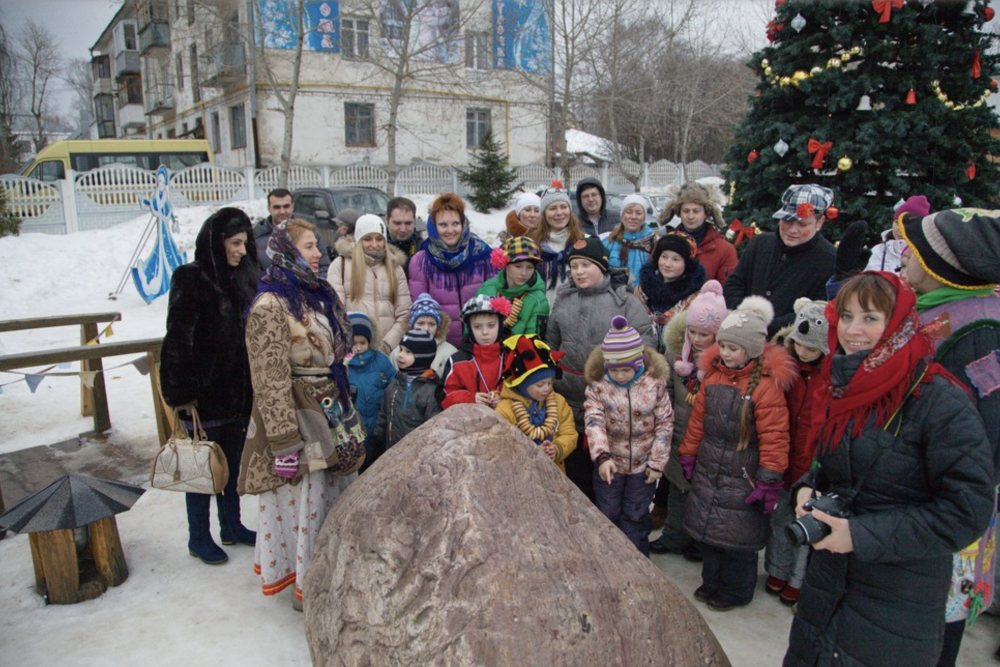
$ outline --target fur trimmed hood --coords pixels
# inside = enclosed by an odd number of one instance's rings
[[[353,236],[341,236],[336,242],[334,247],[337,255],[346,261],[353,259],[353,252],[356,242]],[[405,267],[408,260],[407,256],[397,247],[392,244],[387,242],[385,246],[387,254],[391,254],[394,262],[396,266]]]
[[[673,353],[680,354],[683,347],[687,322],[688,311],[685,309],[673,317],[667,325],[662,335],[662,340],[665,348]]]
[[[704,207],[707,214],[707,218],[719,232],[724,232],[728,226],[722,214],[720,207],[726,200],[718,186],[706,185],[693,181],[679,188],[675,185],[668,188],[668,192],[674,195],[673,201],[660,212],[659,221],[662,228],[676,216],[679,217],[682,204],[687,203],[699,204]]]
[[[435,340],[438,344],[447,340],[446,339],[452,322],[452,319],[446,311],[442,310],[440,311],[441,318],[441,322],[438,328]],[[413,327],[407,326],[405,330],[410,331]]]
[[[658,380],[665,382],[670,379],[670,369],[666,359],[652,347],[648,345],[643,345],[643,358],[645,373]],[[603,350],[599,344],[591,353],[586,362],[584,374],[588,382],[600,382],[605,375]]]
[[[764,346],[762,378],[768,378],[781,392],[787,392],[798,379],[798,366],[795,359],[785,347],[769,343]],[[703,379],[717,364],[722,372],[734,372],[721,366],[719,345],[716,343],[702,353],[698,360],[699,377]]]

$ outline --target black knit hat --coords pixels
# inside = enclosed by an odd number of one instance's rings
[[[900,228],[903,237],[923,268],[934,278],[947,285],[960,289],[977,289],[990,287],[1000,283],[1000,211],[991,211],[979,209],[955,209],[936,213],[922,217],[906,213],[902,218]]]
[[[604,244],[599,238],[591,236],[575,242],[569,250],[567,258],[567,265],[574,257],[580,257],[592,262],[600,267],[603,273],[608,273],[609,269],[609,256],[608,251]]]
[[[400,343],[400,347],[404,347],[414,355],[414,361],[412,365],[406,368],[402,369],[408,373],[425,371],[431,367],[437,352],[437,344],[433,337],[427,332],[419,329],[411,329],[404,334]]]
[[[682,257],[685,262],[685,275],[695,270],[699,263],[695,258],[697,247],[696,241],[689,234],[679,231],[673,231],[667,233],[657,242],[651,255],[650,261],[654,266],[658,266],[658,262],[663,252],[667,250],[673,251]]]

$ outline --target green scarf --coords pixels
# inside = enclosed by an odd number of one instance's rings
[[[949,286],[944,286],[927,293],[918,295],[917,300],[917,310],[920,312],[936,306],[971,297],[984,296],[988,296],[994,292],[994,287],[990,287],[978,289],[960,289]]]

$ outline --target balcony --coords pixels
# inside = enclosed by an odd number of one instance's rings
[[[144,96],[145,115],[162,114],[175,110],[174,88],[173,84],[156,84],[146,89]]]
[[[140,56],[155,56],[169,51],[170,47],[170,29],[169,24],[165,22],[152,21],[141,29],[138,36],[139,52]]]
[[[111,138],[116,138],[116,131],[115,122],[112,120],[103,120],[96,121],[98,139]]]
[[[101,79],[95,79],[93,83],[93,96],[95,97],[101,95],[110,95],[114,93],[114,89],[112,80],[108,78],[103,78]]]
[[[246,82],[246,63],[245,52],[242,44],[218,44],[207,54],[203,55],[201,59],[200,76],[202,86],[208,87],[223,88]]]
[[[114,74],[116,79],[131,74],[140,74],[140,60],[138,51],[122,51],[115,57]]]
[[[120,106],[118,110],[118,118],[121,129],[144,129],[146,125],[145,111],[142,104],[131,103],[124,106]]]

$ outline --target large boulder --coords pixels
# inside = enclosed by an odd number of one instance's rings
[[[478,404],[454,406],[413,432],[385,454],[339,498],[320,531],[305,582],[305,624],[313,662],[316,667],[464,665],[469,666],[632,665],[729,666],[728,659],[704,620],[678,589],[611,524],[535,445],[491,410]]]

